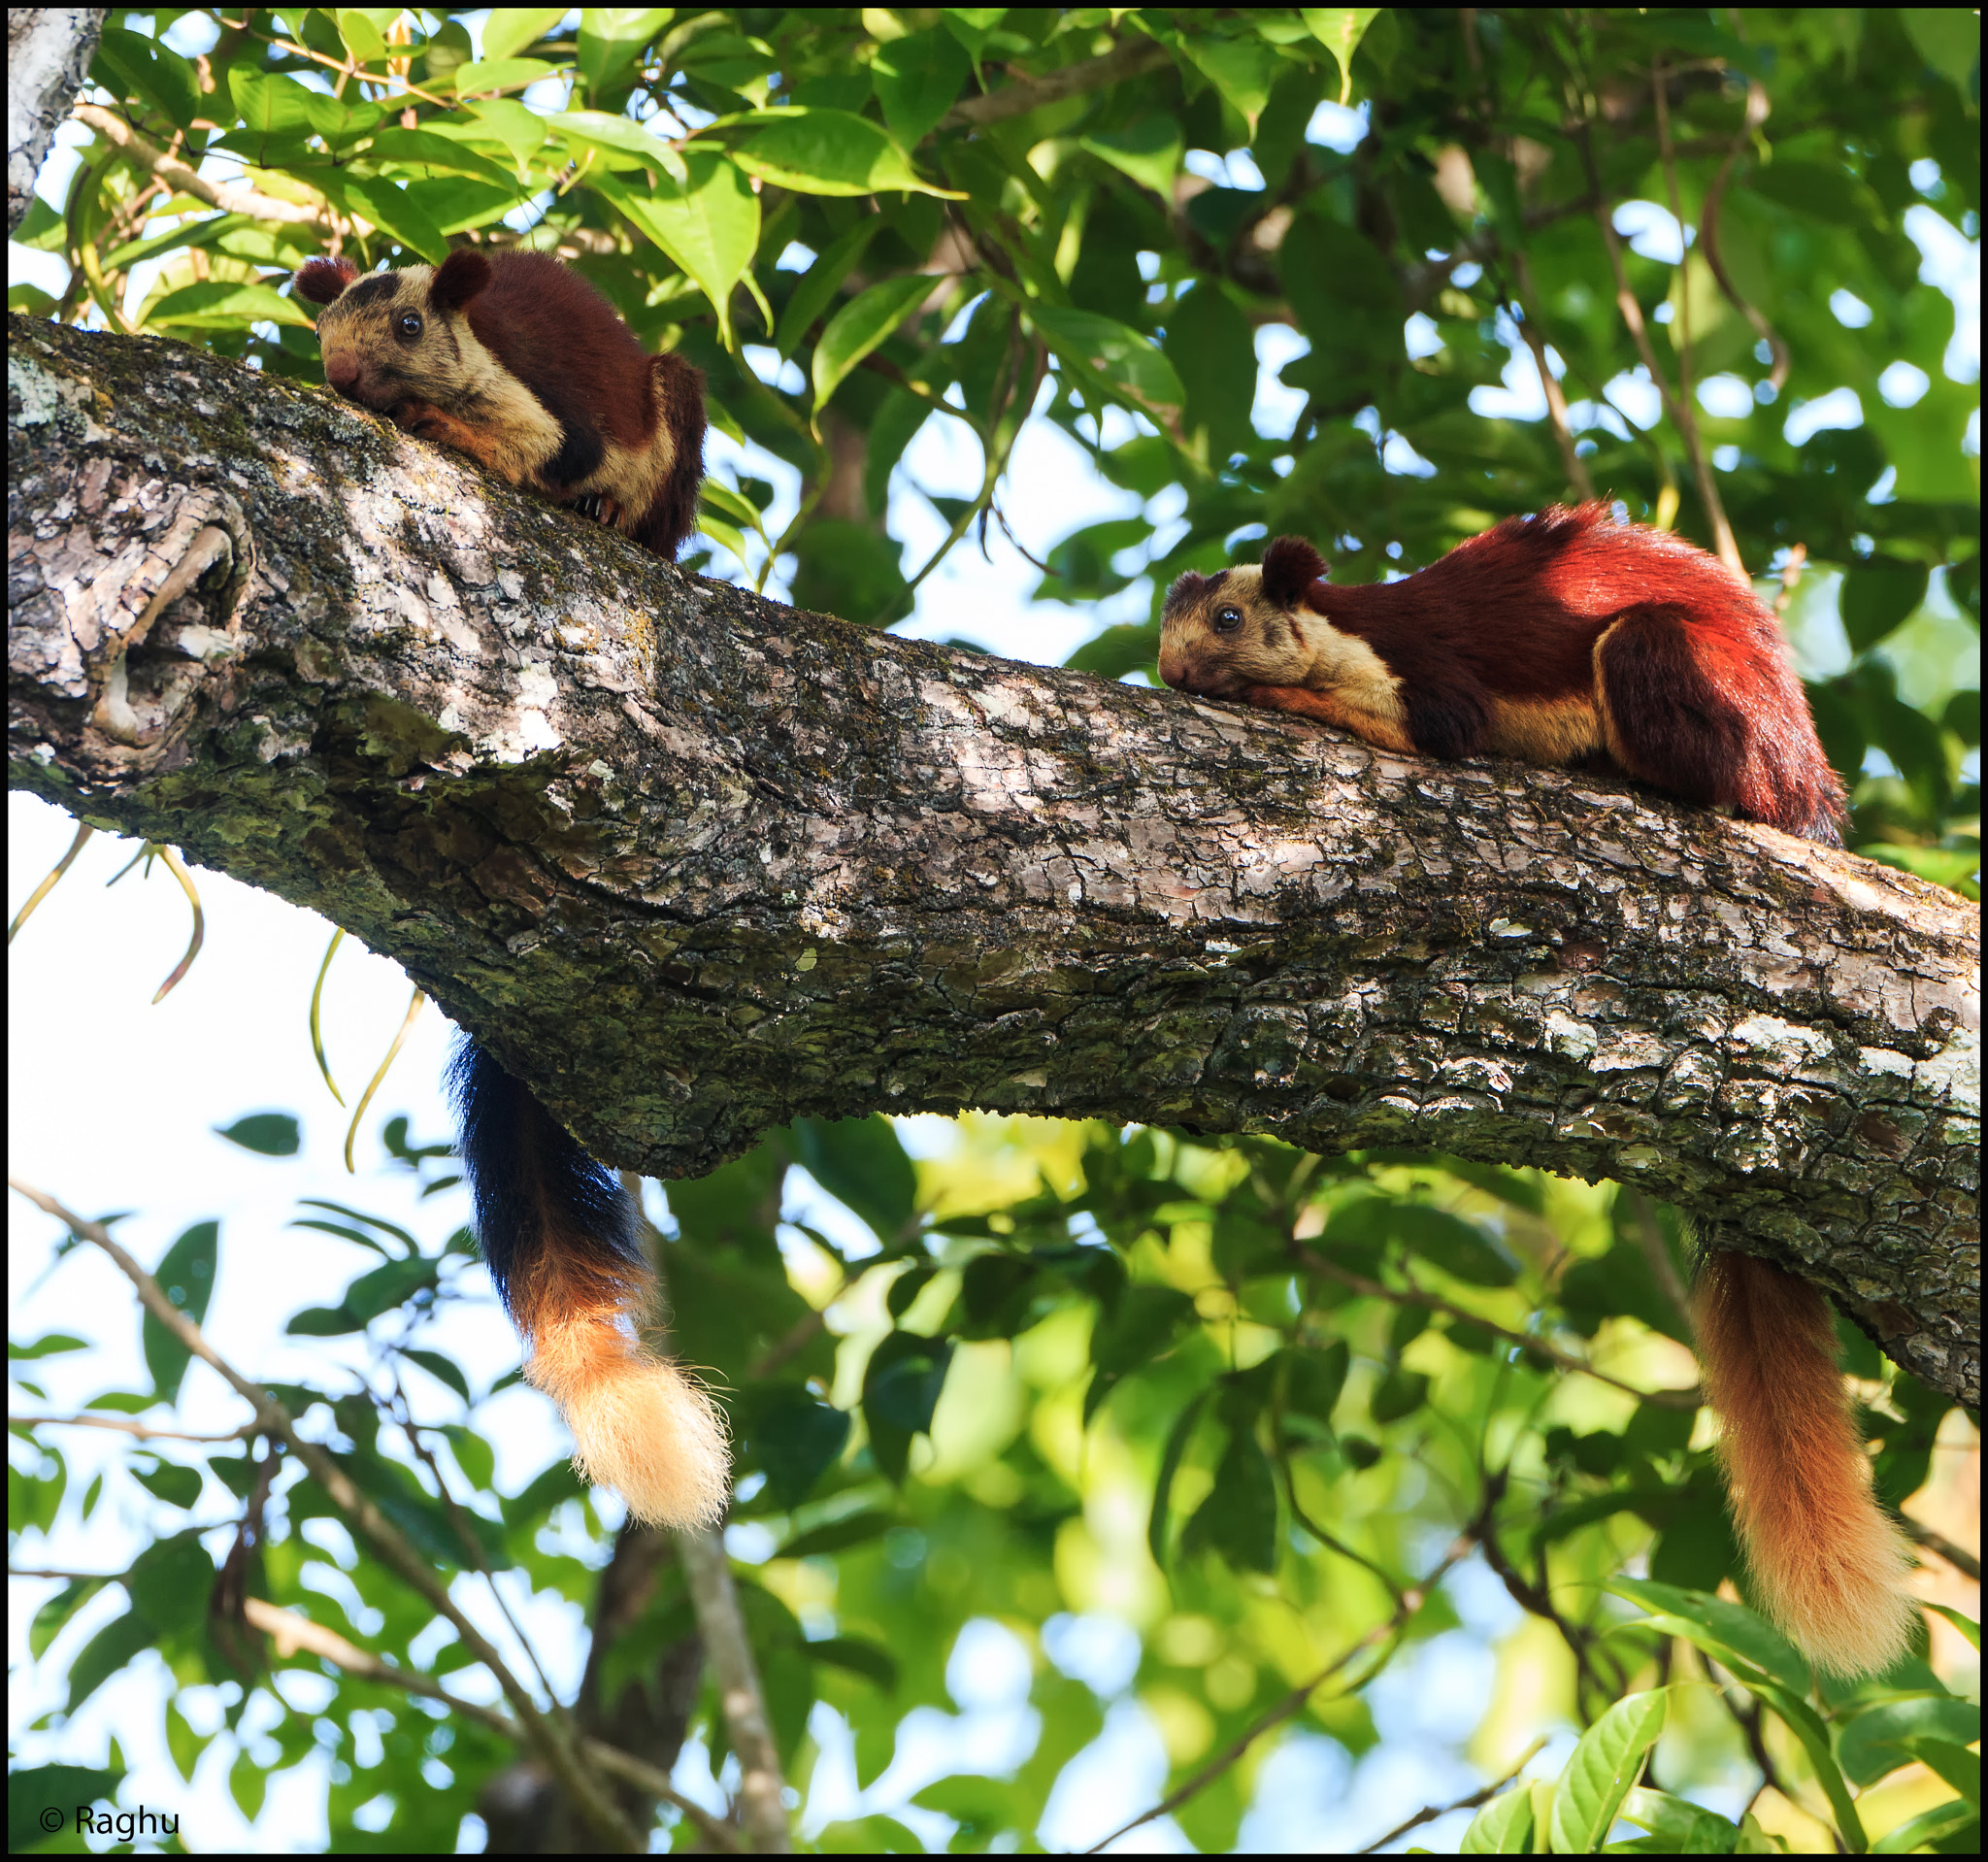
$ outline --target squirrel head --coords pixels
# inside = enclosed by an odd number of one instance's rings
[[[463,323],[464,311],[491,281],[490,261],[481,251],[466,247],[452,251],[440,267],[419,266],[362,275],[348,258],[324,256],[309,260],[294,276],[294,294],[323,307],[315,321],[328,383],[343,397],[382,413],[414,399],[445,407],[476,380],[484,353]]]
[[[1164,606],[1159,659],[1161,677],[1169,686],[1207,696],[1233,696],[1251,684],[1297,685],[1307,683],[1315,656],[1314,632],[1331,628],[1306,607],[1306,593],[1327,567],[1311,545],[1296,538],[1279,538],[1267,548],[1261,566],[1233,568],[1209,576],[1188,571],[1170,589]]]

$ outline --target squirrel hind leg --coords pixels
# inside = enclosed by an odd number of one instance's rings
[[[1680,612],[1654,607],[1630,611],[1609,625],[1593,648],[1597,694],[1607,747],[1619,765],[1635,779],[1700,805],[1739,801],[1748,746],[1748,723],[1740,707],[1705,673]]]
[[[1827,1303],[1816,1289],[1770,1262],[1717,1250],[1706,1256],[1694,1294],[1693,1313],[1708,1395],[1723,1426],[1719,1448],[1753,1588],[1765,1613],[1819,1668],[1843,1677],[1882,1673],[1910,1648],[1918,1612],[1899,1587],[1912,1560],[1904,1536],[1876,1500],[1836,1356],[1835,1329]]]

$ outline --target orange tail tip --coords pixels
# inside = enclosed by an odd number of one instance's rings
[[[722,1517],[730,1500],[729,1457],[724,1423],[713,1402],[676,1364],[644,1351],[612,1320],[590,1317],[549,1323],[535,1336],[525,1378],[556,1402],[576,1438],[575,1462],[584,1479],[619,1492],[635,1518],[653,1525],[686,1527],[713,1524]]]
[[[1722,1251],[1706,1257],[1693,1305],[1708,1394],[1724,1425],[1720,1445],[1736,1520],[1757,1596],[1765,1612],[1817,1667],[1844,1677],[1880,1673],[1907,1652],[1916,1623],[1916,1607],[1897,1588],[1913,1561],[1905,1537],[1871,1493],[1870,1472],[1837,1363],[1835,1330],[1826,1302],[1814,1288],[1769,1262]]]

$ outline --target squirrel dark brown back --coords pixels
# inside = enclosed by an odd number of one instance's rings
[[[442,265],[362,275],[345,258],[315,257],[296,274],[296,294],[322,307],[316,322],[328,382],[342,396],[387,415],[410,433],[454,447],[506,479],[563,504],[590,501],[609,524],[671,560],[694,528],[706,428],[702,373],[680,355],[647,353],[606,299],[584,278],[547,253],[465,248],[451,252]]]

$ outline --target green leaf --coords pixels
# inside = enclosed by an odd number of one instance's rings
[[[879,1539],[896,1524],[896,1514],[883,1509],[857,1513],[800,1533],[783,1545],[776,1555],[781,1558],[798,1558],[826,1555]]]
[[[196,282],[172,292],[151,306],[144,318],[146,328],[172,328],[227,330],[244,328],[254,322],[265,321],[301,328],[314,326],[302,306],[266,285],[254,283],[214,280]]]
[[[300,1126],[296,1116],[283,1113],[268,1113],[248,1115],[223,1128],[215,1128],[217,1134],[248,1150],[267,1156],[288,1156],[296,1154],[300,1147]]]
[[[1373,20],[1383,10],[1376,8],[1300,8],[1300,16],[1315,37],[1332,54],[1342,74],[1340,103],[1344,107],[1350,100],[1352,55]]]
[[[1242,116],[1253,139],[1259,116],[1269,97],[1276,61],[1275,53],[1256,36],[1221,38],[1191,30],[1181,33],[1176,47],[1208,77],[1224,99]]]
[[[85,1341],[68,1334],[50,1333],[31,1342],[16,1343],[10,1340],[8,1347],[8,1358],[10,1362],[29,1361],[89,1348]]]
[[[1980,1802],[1981,1755],[1949,1739],[1916,1737],[1905,1742],[1905,1749],[1978,1810]]]
[[[546,78],[554,76],[563,67],[536,59],[486,57],[482,61],[459,66],[454,73],[457,94],[466,96],[473,93],[522,89]]]
[[[818,432],[818,418],[841,382],[901,324],[935,288],[934,280],[920,273],[887,280],[865,290],[835,313],[823,332],[812,356],[813,411]]]
[[[1029,319],[1054,353],[1094,371],[1109,384],[1146,408],[1158,410],[1177,409],[1185,396],[1172,364],[1148,339],[1120,322],[1095,313],[1031,302],[1025,307]]]
[[[1153,623],[1126,624],[1109,627],[1076,649],[1065,662],[1065,666],[1110,680],[1120,679],[1124,674],[1152,665],[1157,657],[1160,629]]]
[[[686,157],[640,124],[613,113],[583,110],[567,112],[543,118],[547,130],[581,157],[597,152],[608,157],[597,165],[607,171],[643,167],[665,174],[680,183],[686,171]]]
[[[880,215],[867,215],[817,256],[796,285],[780,317],[774,344],[783,357],[792,355],[816,318],[822,314],[874,237],[886,225]]]
[[[1190,1400],[1177,1414],[1168,1434],[1155,1482],[1148,1524],[1147,1543],[1154,1564],[1164,1572],[1167,1562],[1168,1514],[1172,1484],[1190,1443],[1199,1416],[1212,1393],[1206,1388]]]
[[[447,1424],[443,1429],[463,1474],[480,1492],[490,1488],[494,1475],[494,1451],[488,1440],[478,1431],[459,1424]]]
[[[404,1346],[399,1351],[402,1356],[420,1367],[467,1402],[471,1400],[468,1382],[461,1369],[450,1359],[436,1351]]]
[[[1455,1278],[1474,1285],[1497,1288],[1510,1285],[1517,1278],[1518,1264],[1483,1230],[1465,1219],[1426,1205],[1408,1203],[1398,1206],[1394,1225],[1399,1238],[1416,1252]]]
[[[143,1613],[134,1608],[104,1625],[77,1654],[69,1668],[67,1712],[73,1715],[105,1681],[156,1643],[158,1632]],[[13,1794],[10,1786],[10,1814],[13,1808]]]
[[[851,1427],[848,1414],[815,1399],[803,1383],[784,1383],[751,1389],[744,1394],[742,1457],[757,1464],[767,1476],[767,1493],[773,1507],[788,1512],[801,1504],[824,1473],[842,1454]]]
[[[1979,68],[1981,40],[1979,17],[1972,9],[1901,9],[1898,17],[1913,47],[1929,67],[1958,87],[1967,99],[1971,81]],[[1978,85],[1971,99],[1978,108]]]
[[[483,56],[489,60],[505,60],[552,31],[565,17],[568,10],[563,8],[503,8],[491,10],[484,22],[481,37]]]
[[[1850,1782],[1864,1789],[1910,1760],[1910,1742],[1930,1739],[1966,1746],[1980,1738],[1980,1709],[1978,1703],[1945,1696],[1919,1695],[1881,1702],[1855,1714],[1841,1729],[1837,1745],[1838,1760]]]
[[[835,615],[859,626],[884,627],[910,614],[914,602],[902,571],[900,543],[873,527],[848,519],[814,519],[793,543],[798,561],[792,586],[794,606]]]
[[[1524,1854],[1540,1852],[1536,1841],[1532,1788],[1523,1784],[1493,1799],[1478,1812],[1461,1839],[1459,1854]],[[1310,9],[1307,15],[1325,10]]]
[[[955,101],[972,66],[966,51],[954,35],[935,27],[878,45],[871,66],[872,84],[892,137],[901,149],[913,150],[934,130]]]
[[[1215,1548],[1236,1568],[1270,1573],[1276,1571],[1277,1507],[1274,1472],[1251,1428],[1240,1427],[1232,1430],[1227,1451],[1217,1469],[1213,1486],[1182,1532],[1182,1551]]]
[[[135,97],[152,102],[177,128],[188,130],[200,111],[200,80],[193,66],[155,38],[108,25],[102,31],[90,72],[91,80],[120,99]]]
[[[1348,1343],[1338,1338],[1322,1349],[1304,1347],[1289,1348],[1283,1353],[1286,1409],[1329,1425],[1345,1380],[1350,1357]]]
[[[1091,1337],[1091,1359],[1099,1372],[1115,1378],[1140,1367],[1172,1347],[1176,1329],[1193,1317],[1195,1310],[1193,1298],[1176,1288],[1148,1283],[1127,1286],[1098,1322]]]
[[[1648,1844],[1609,1845],[1610,1853],[1629,1847],[1640,1852],[1683,1854],[1723,1854],[1735,1852],[1740,1835],[1738,1826],[1729,1819],[1679,1797],[1655,1789],[1640,1787],[1631,1790],[1621,1808],[1621,1816],[1650,1833]]]
[[[1170,116],[1155,114],[1142,117],[1121,130],[1093,132],[1078,139],[1080,147],[1165,200],[1170,202],[1185,147],[1178,120]]]
[[[791,1129],[794,1158],[825,1189],[864,1220],[887,1247],[901,1243],[914,1222],[916,1190],[915,1173],[892,1123],[879,1114],[863,1119],[797,1119]]]
[[[896,1690],[898,1676],[898,1663],[889,1651],[877,1643],[857,1637],[838,1636],[806,1643],[804,1650],[811,1660],[838,1667],[871,1681],[887,1693]]]
[[[400,1307],[420,1290],[437,1285],[439,1278],[439,1260],[419,1255],[407,1259],[391,1261],[359,1277],[348,1286],[343,1304],[345,1312],[363,1324],[388,1311]]]
[[[966,196],[921,180],[881,126],[848,112],[823,109],[778,116],[737,149],[733,159],[748,174],[796,192],[834,196],[864,196],[886,191],[909,191],[958,199]]]
[[[514,196],[515,181],[506,166],[465,146],[454,137],[394,126],[377,130],[364,152],[367,157],[417,173],[446,173],[466,175],[488,183]]]
[[[1555,1789],[1549,1831],[1550,1846],[1555,1853],[1599,1853],[1623,1803],[1640,1775],[1646,1755],[1663,1730],[1668,1705],[1668,1688],[1631,1694],[1612,1705],[1580,1739]]]
[[[203,1478],[197,1470],[180,1464],[162,1463],[148,1470],[134,1466],[131,1471],[134,1479],[156,1498],[168,1505],[182,1511],[188,1510],[196,1504],[203,1490]]]
[[[1863,653],[1881,642],[1914,614],[1925,599],[1931,574],[1926,566],[1880,559],[1853,566],[1844,577],[1839,596],[1841,618],[1853,651]]]
[[[69,1833],[78,1809],[113,1801],[125,1776],[123,1767],[101,1768],[65,1764],[10,1768],[7,1783],[7,1817],[10,1853],[19,1854],[40,1848],[51,1833],[48,1817],[60,1816],[53,1828]],[[60,1846],[82,1849],[82,1839],[76,1838]]]
[[[1802,1695],[1808,1690],[1808,1667],[1793,1646],[1750,1609],[1717,1598],[1647,1580],[1616,1578],[1605,1587],[1689,1629],[1673,1629],[1727,1667],[1757,1669]]]
[[[1169,310],[1163,350],[1178,376],[1185,397],[1183,425],[1205,462],[1218,469],[1227,464],[1232,453],[1245,449],[1254,436],[1251,413],[1256,387],[1257,366],[1252,334],[1246,316],[1216,283],[1204,280]]]
[[[314,175],[328,193],[358,212],[412,255],[432,264],[441,265],[450,249],[446,236],[421,205],[405,190],[405,184],[381,178],[370,179],[345,175],[335,179],[319,171]]]
[[[1375,1387],[1370,1399],[1370,1414],[1375,1424],[1383,1425],[1402,1419],[1421,1408],[1426,1399],[1430,1382],[1428,1375],[1397,1366],[1386,1374]]]
[[[1974,1852],[1978,1849],[1979,1811],[1957,1799],[1935,1807],[1910,1818],[1871,1845],[1871,1853],[1911,1853],[1922,1848],[1931,1848],[1936,1852]],[[1976,1830],[1975,1838],[1962,1840],[1969,1827]],[[1954,1840],[1955,1846],[1947,1847],[1950,1839]]]
[[[191,1225],[174,1241],[154,1272],[154,1278],[171,1303],[197,1325],[203,1321],[212,1295],[216,1266],[218,1223],[211,1220]],[[175,1403],[191,1355],[189,1348],[148,1309],[142,1319],[142,1343],[145,1359],[159,1400],[169,1405]]]
[[[580,11],[578,68],[584,88],[588,95],[597,94],[624,77],[643,50],[651,43],[674,17],[675,9],[586,9]]]
[[[722,334],[730,341],[730,293],[749,265],[759,238],[759,202],[738,166],[720,154],[694,151],[684,157],[688,180],[680,184],[662,177],[653,189],[637,189],[610,177],[597,177],[594,185],[701,288],[717,313]]]

